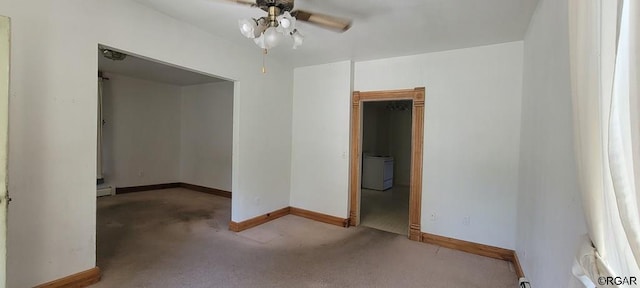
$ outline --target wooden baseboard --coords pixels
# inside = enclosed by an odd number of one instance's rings
[[[474,254],[488,257],[508,261],[512,261],[514,253],[514,251],[512,250],[481,244],[437,235],[427,233],[423,233],[421,242],[432,244],[456,250],[458,250]]]
[[[320,213],[302,209],[293,207],[290,207],[290,214],[306,218],[313,220],[330,224],[342,227],[348,227],[349,219],[346,219],[333,216]]]
[[[278,218],[288,215],[290,211],[290,207],[286,207],[260,216],[259,216],[240,222],[235,222],[231,221],[229,224],[229,230],[236,232],[238,232],[260,225]]]
[[[197,185],[190,184],[181,182],[180,184],[179,182],[179,187],[199,192],[210,194],[227,198],[232,198],[232,193],[228,191],[221,190]]]
[[[99,267],[94,267],[94,268],[78,273],[62,278],[55,280],[37,286],[34,288],[77,288],[86,287],[96,283],[100,281],[101,275]]]
[[[525,276],[517,255],[516,251],[508,249],[491,246],[457,239],[437,235],[426,233],[422,233],[422,237],[421,242],[432,244],[452,249],[501,260],[512,262],[516,275],[520,278]]]
[[[513,265],[518,278],[525,277],[524,273],[517,255],[517,251],[513,251],[512,259],[511,261]]]
[[[235,222],[231,221],[229,224],[229,230],[236,232],[239,232],[265,223],[290,214],[306,218],[313,220],[330,224],[342,227],[348,227],[348,219],[341,218],[293,207],[287,207],[240,222]]]
[[[116,194],[121,194],[146,191],[155,190],[174,188],[176,188],[180,187],[180,183],[174,183],[157,184],[151,185],[136,186],[128,187],[117,187],[116,190]]]
[[[147,185],[140,186],[122,187],[116,187],[116,194],[121,194],[146,191],[166,189],[175,188],[183,188],[195,191],[219,196],[227,198],[232,198],[232,192],[202,186],[196,185],[180,182],[170,183]]]

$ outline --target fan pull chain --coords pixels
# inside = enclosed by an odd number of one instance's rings
[[[266,56],[268,52],[268,51],[269,50],[265,49],[263,51],[263,55],[262,72],[264,74],[266,74],[266,66],[265,64],[266,60]]]

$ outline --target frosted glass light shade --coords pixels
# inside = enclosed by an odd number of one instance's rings
[[[292,36],[293,42],[293,49],[297,49],[303,43],[304,37],[298,30],[294,30],[294,31],[291,36]]]
[[[272,48],[278,45],[282,38],[282,34],[278,32],[275,28],[271,27],[270,27],[264,33],[263,32],[265,45],[269,47],[268,49]]]
[[[244,19],[239,21],[239,28],[242,35],[248,38],[253,39],[255,44],[262,49],[270,49],[276,47],[282,41],[285,36],[291,36],[293,41],[293,48],[295,49],[302,44],[304,37],[296,28],[296,18],[292,16],[287,10],[281,15],[277,16],[276,23],[270,21],[265,17],[254,19]]]
[[[286,10],[283,14],[277,17],[277,20],[279,24],[277,28],[278,31],[286,35],[290,34],[295,30],[296,22],[296,18],[290,15],[291,14],[287,11]]]
[[[255,44],[262,49],[269,49],[273,47],[267,47],[266,42],[265,44],[265,39],[264,34],[261,34],[260,37],[255,38],[253,39]]]
[[[239,25],[240,31],[242,35],[248,38],[252,39],[256,37],[255,32],[257,25],[254,19],[243,19],[239,21]]]

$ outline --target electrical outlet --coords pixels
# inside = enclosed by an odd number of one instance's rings
[[[436,212],[432,212],[430,217],[431,221],[436,221],[437,219],[437,214]]]
[[[470,225],[470,216],[465,216],[463,219],[463,225],[468,226]]]
[[[140,169],[138,173],[139,178],[140,177],[144,177],[144,170],[142,169]]]

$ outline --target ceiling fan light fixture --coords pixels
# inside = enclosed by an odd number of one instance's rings
[[[267,16],[256,19],[252,18],[244,19],[238,21],[239,29],[242,35],[250,39],[253,39],[255,44],[262,49],[268,50],[275,47],[286,37],[291,37],[294,43],[294,49],[302,44],[302,35],[297,32],[296,23],[296,18],[287,10],[285,6],[280,6],[276,5],[278,0],[257,0],[257,6],[268,12]],[[292,6],[287,9],[291,10]]]
[[[294,10],[294,0],[226,0],[233,2],[243,4],[261,9],[268,14],[264,17],[239,20],[239,28],[242,35],[253,40],[255,44],[263,50],[263,64],[262,73],[266,73],[265,60],[267,54],[269,50],[275,47],[286,37],[290,37],[293,43],[293,49],[296,49],[302,45],[304,41],[304,36],[297,28],[297,22],[301,21],[340,32],[344,32],[351,27],[351,20],[302,10]]]
[[[277,17],[277,20],[279,24],[277,28],[279,32],[280,32],[286,35],[290,35],[296,28],[296,18],[291,15],[287,10],[283,14]]]
[[[280,42],[282,38],[282,34],[275,29],[277,28],[271,27],[270,27],[266,29],[267,30],[263,33],[264,37],[264,41],[267,47],[270,47],[265,49],[269,49],[277,46]]]
[[[264,34],[262,34],[258,37],[253,39],[255,44],[262,49],[269,49],[272,47],[267,47],[266,42],[265,44],[265,39]]]
[[[304,39],[304,35],[301,34],[298,30],[294,30],[291,34],[291,36],[293,40],[293,49],[297,49],[298,47],[302,45]]]
[[[258,22],[254,19],[243,19],[238,21],[241,34],[246,37],[250,39],[252,39],[256,37],[256,35],[255,31],[256,31],[258,27]]]
[[[292,37],[294,49],[301,45],[304,37],[297,29],[296,24],[300,21],[312,24],[341,33],[350,29],[352,22],[351,20],[324,14],[316,13],[303,10],[294,10],[294,4],[295,0],[226,0],[228,1],[243,4],[263,10],[268,15],[257,19],[248,19],[239,21],[241,33],[246,37],[254,40],[257,45],[264,49],[269,49],[274,47],[286,36]],[[280,34],[279,36],[274,34],[273,30]]]

